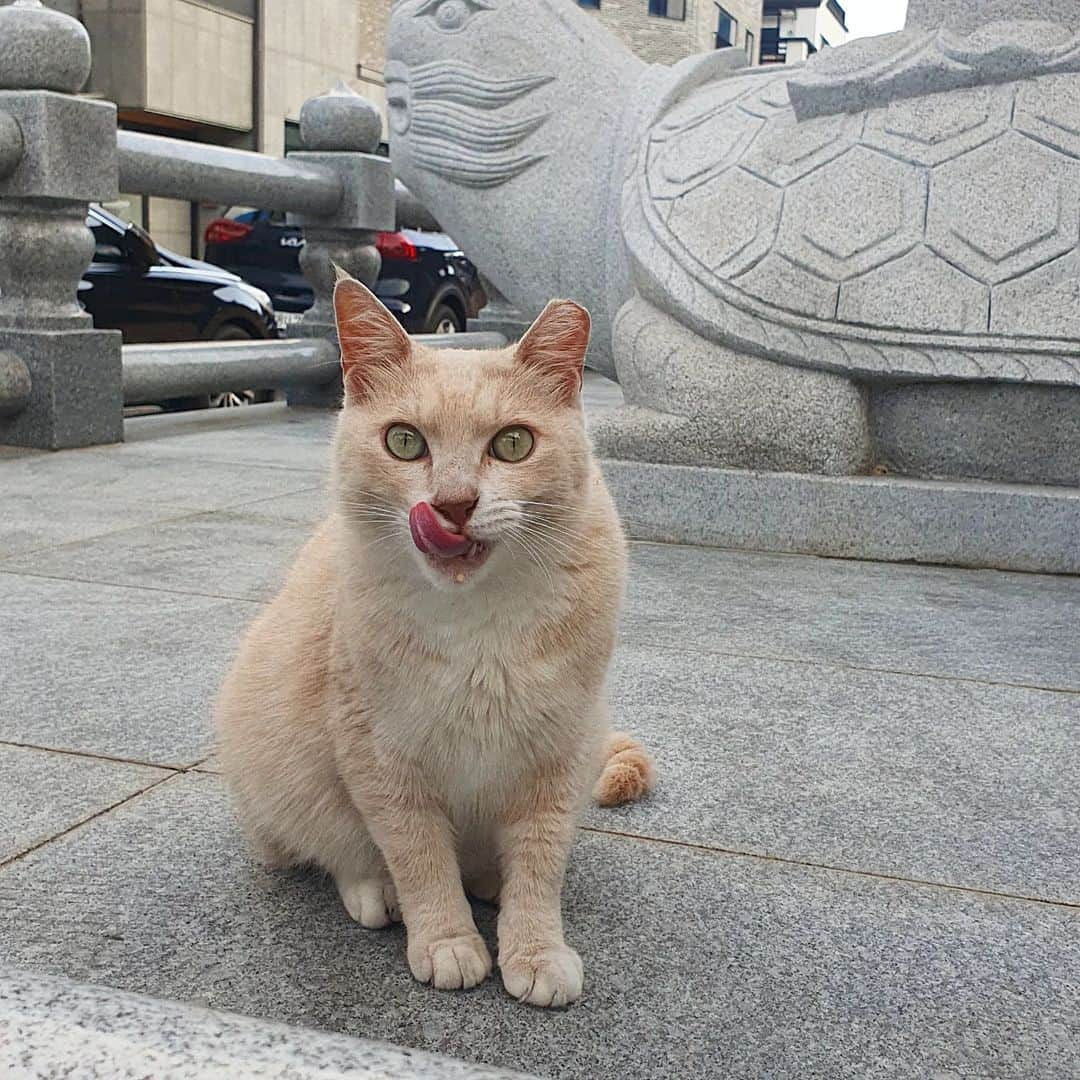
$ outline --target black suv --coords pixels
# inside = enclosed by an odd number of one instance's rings
[[[378,234],[377,246],[382,258],[382,269],[374,291],[409,333],[452,333],[464,331],[468,318],[474,318],[487,301],[475,267],[451,238],[442,233],[405,230]],[[283,326],[297,317],[313,303],[313,294],[300,269],[299,253],[304,243],[302,229],[287,224],[283,214],[261,211],[231,212],[209,223],[205,235],[205,259],[239,275],[268,292]]]
[[[91,205],[86,223],[95,240],[93,259],[78,287],[78,298],[99,329],[120,329],[125,343],[169,342],[203,340],[263,339],[279,336],[269,295],[235,275],[209,263],[190,259],[158,246],[142,228],[124,221],[96,205]]]

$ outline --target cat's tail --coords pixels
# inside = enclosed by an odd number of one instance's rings
[[[653,788],[655,780],[655,769],[649,755],[639,741],[624,733],[612,731],[608,736],[603,767],[593,791],[594,798],[600,806],[611,807],[640,799]]]

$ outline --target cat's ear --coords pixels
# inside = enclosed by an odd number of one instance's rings
[[[518,344],[516,354],[517,361],[531,369],[540,378],[550,384],[553,392],[563,404],[574,403],[581,389],[583,367],[590,334],[590,316],[584,308],[570,300],[551,300]]]
[[[337,276],[333,298],[347,402],[353,403],[364,400],[380,372],[391,372],[403,367],[409,362],[411,351],[410,340],[398,322],[380,301],[362,284],[335,266]]]

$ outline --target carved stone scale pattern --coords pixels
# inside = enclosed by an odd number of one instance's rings
[[[1025,27],[999,23],[961,41],[946,33],[908,33],[848,46],[818,72],[811,63],[793,85],[790,71],[749,72],[706,83],[662,101],[646,127],[624,194],[624,221],[635,281],[642,293],[707,338],[785,362],[871,376],[1080,384],[1080,119],[1080,37],[1047,48]],[[890,102],[844,112],[837,103],[861,104],[867,73],[887,72],[899,96]],[[958,84],[945,93],[902,94],[906,76],[937,65]],[[818,93],[817,114],[799,120],[791,101],[801,93],[804,103]],[[1005,82],[1002,73],[1020,64],[1027,79]]]

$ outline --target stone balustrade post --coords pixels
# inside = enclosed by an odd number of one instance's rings
[[[302,269],[314,288],[315,302],[295,329],[298,336],[324,338],[337,343],[332,300],[336,264],[366,285],[373,287],[382,266],[376,245],[377,232],[395,228],[395,189],[391,161],[375,154],[381,134],[381,120],[374,106],[342,82],[328,93],[304,102],[300,115],[300,135],[304,150],[290,153],[290,159],[327,167],[341,175],[343,196],[337,210],[328,216],[289,215],[304,228],[305,244],[300,257]],[[298,388],[288,393],[289,404],[337,407],[342,395],[340,372],[335,366],[325,387]]]
[[[117,197],[116,112],[114,104],[76,97],[90,71],[90,40],[77,19],[46,8],[37,0],[18,0],[0,9],[0,351],[27,371],[29,390],[26,406],[11,414],[0,414],[0,443],[54,449],[113,442],[123,439],[120,333],[95,330],[77,298],[80,280],[93,255],[93,238],[85,223],[88,203]]]

